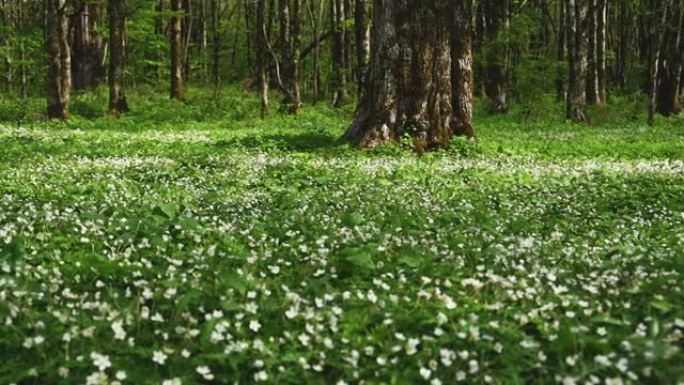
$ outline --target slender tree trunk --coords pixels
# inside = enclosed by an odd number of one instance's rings
[[[598,80],[598,54],[597,56],[598,46],[597,34],[598,26],[598,0],[588,0],[588,26],[587,30],[588,44],[587,57],[588,61],[587,72],[587,103],[593,105],[600,103]]]
[[[661,74],[660,70],[662,49],[666,35],[665,27],[668,19],[668,6],[661,1],[657,0],[651,0],[651,9],[653,13],[651,20],[652,23],[649,37],[651,42],[650,54],[649,85],[649,95],[648,122],[651,126],[655,120],[655,115],[658,109],[658,81]]]
[[[184,16],[182,20],[183,51],[183,79],[189,79],[191,70],[190,51],[194,26],[193,19],[193,8],[191,0],[183,0],[183,12]]]
[[[452,35],[452,2],[445,0],[422,1],[418,0],[374,0],[372,55],[365,91],[357,109],[355,120],[344,136],[347,141],[365,147],[371,147],[406,136],[412,137],[414,149],[418,152],[447,146],[452,136],[451,120],[452,111],[451,55],[450,42]]]
[[[631,36],[630,31],[631,19],[631,15],[629,11],[629,0],[620,0],[619,5],[619,14],[618,18],[619,22],[619,43],[616,62],[616,74],[615,78],[617,86],[624,88],[627,84],[627,71],[630,53],[630,40]]]
[[[510,23],[510,4],[509,0],[485,0],[483,6],[486,15],[485,28],[486,37],[489,43],[490,49],[488,53],[486,69],[486,85],[485,90],[487,95],[494,103],[494,112],[500,114],[506,113],[508,109],[508,78],[509,48],[506,42],[507,37],[500,36],[509,29]]]
[[[67,119],[69,115],[69,107],[71,88],[71,72],[70,49],[68,42],[68,23],[66,5],[66,0],[46,0],[46,48],[48,56],[47,101],[47,116],[51,119]]]
[[[8,35],[9,29],[11,28],[10,19],[7,14],[12,12],[7,9],[6,0],[2,0],[0,3],[0,24],[4,27],[0,31],[0,46],[4,46],[4,54],[5,74],[4,78],[5,88],[9,94],[12,90],[13,84],[13,67],[12,52]]]
[[[345,51],[346,29],[344,25],[345,19],[344,0],[331,0],[330,6],[331,8],[331,18],[333,25],[332,64],[332,73],[333,101],[332,103],[334,107],[339,107],[345,104],[348,98],[347,91],[347,79],[345,58],[347,55]]]
[[[268,75],[268,65],[267,58],[268,53],[267,48],[268,42],[267,40],[265,20],[265,0],[257,0],[256,9],[256,43],[257,53],[256,57],[257,61],[259,86],[261,102],[261,115],[263,119],[266,116],[269,104],[268,93],[269,88]]]
[[[182,0],[171,0],[171,9],[173,13],[170,22],[171,65],[171,90],[170,95],[172,99],[180,100],[184,100],[184,78],[183,74],[184,70],[183,62],[182,21]]]
[[[588,0],[566,0],[566,19],[568,31],[569,68],[567,106],[567,119],[577,122],[587,122],[588,118],[586,113],[587,97],[587,92],[588,40],[587,36],[588,18]]]
[[[220,83],[220,51],[221,46],[220,31],[221,26],[219,12],[219,0],[211,0],[211,17],[212,39],[212,80],[215,88],[217,91]]]
[[[596,65],[598,96],[599,105],[607,102],[607,46],[608,34],[607,30],[608,26],[608,0],[597,0],[597,52]]]
[[[558,41],[557,46],[557,56],[558,72],[556,78],[556,98],[557,102],[564,102],[566,99],[564,68],[560,65],[566,60],[566,41],[567,39],[565,3],[559,1],[559,20],[557,36]]]
[[[109,66],[109,89],[110,93],[109,104],[109,113],[113,115],[117,115],[128,112],[129,110],[125,94],[125,72],[126,50],[126,14],[127,10],[125,0],[108,0],[109,36],[110,61]]]

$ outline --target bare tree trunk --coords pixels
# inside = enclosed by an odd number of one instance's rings
[[[608,35],[607,31],[608,25],[608,0],[597,0],[597,19],[597,81],[599,104],[607,103],[607,45]]]
[[[630,33],[631,15],[629,11],[629,0],[620,0],[619,7],[619,14],[618,18],[619,22],[619,44],[617,52],[616,67],[616,74],[615,78],[617,85],[624,88],[627,84],[627,70],[629,61],[630,49]]]
[[[6,0],[2,0],[0,3],[0,22],[3,28],[0,31],[0,46],[5,47],[4,57],[5,71],[5,80],[4,78],[5,88],[9,94],[12,90],[13,82],[13,64],[11,52],[10,42],[7,35],[11,27],[10,23],[10,19],[7,14],[12,12],[7,9]]]
[[[170,21],[171,64],[171,90],[170,95],[172,99],[180,100],[184,100],[184,78],[183,74],[184,70],[183,62],[182,21],[182,0],[171,0],[171,10],[174,13]]]
[[[313,77],[313,102],[314,106],[320,99],[321,78],[322,69],[321,60],[321,25],[323,21],[326,0],[321,0],[318,2],[319,8],[315,9],[315,2],[312,0],[307,0],[307,6],[312,26],[314,38],[313,47],[313,67],[314,72]]]
[[[73,88],[79,90],[92,89],[98,86],[102,80],[104,73],[103,63],[104,51],[104,47],[102,39],[96,31],[99,26],[101,13],[99,4],[81,0],[72,2],[76,5],[72,18],[72,31],[73,36],[72,51],[72,66]]]
[[[452,35],[452,2],[445,0],[422,1],[416,0],[374,0],[372,55],[368,80],[353,123],[344,136],[345,140],[364,147],[371,147],[406,136],[411,137],[414,148],[417,152],[448,146],[452,135],[450,124],[452,117],[451,55],[450,42]]]
[[[476,137],[473,125],[473,104],[475,84],[473,66],[473,42],[474,27],[473,23],[474,13],[473,0],[457,0],[453,7],[453,21],[451,41],[451,48],[452,62],[451,69],[452,75],[451,84],[453,111],[450,123],[451,134],[472,138]]]
[[[347,91],[347,84],[346,65],[345,58],[347,55],[345,51],[346,29],[344,25],[345,19],[344,0],[331,0],[331,18],[333,25],[332,63],[332,73],[333,101],[332,103],[334,107],[339,107],[345,104],[348,98]]]
[[[183,10],[184,16],[182,20],[183,51],[183,75],[184,79],[189,79],[191,70],[191,61],[189,60],[190,54],[190,50],[194,26],[193,19],[193,9],[191,0],[183,0]]]
[[[268,77],[267,48],[268,40],[265,22],[265,0],[257,0],[256,11],[256,43],[257,53],[256,57],[257,61],[259,86],[261,102],[261,115],[263,119],[266,116],[269,104],[268,95],[269,88]]]
[[[485,90],[487,95],[494,103],[494,112],[500,114],[506,113],[508,109],[508,74],[509,48],[507,43],[502,38],[501,34],[506,32],[510,26],[510,4],[509,0],[485,0],[483,6],[484,10],[486,14],[485,31],[490,48],[488,52],[486,71],[486,85]]]
[[[598,40],[598,0],[588,0],[588,26],[587,31],[588,43],[587,60],[588,58],[587,75],[587,103],[593,105],[600,103],[598,80]]]
[[[221,48],[220,30],[221,26],[219,12],[219,0],[211,0],[211,9],[212,47],[212,80],[215,88],[217,91],[220,83],[220,46]]]
[[[296,114],[301,106],[301,95],[299,83],[299,63],[301,55],[301,35],[302,31],[301,18],[301,0],[281,0],[280,7],[280,21],[281,29],[280,34],[283,70],[285,78],[282,85],[282,90],[285,95],[283,100],[282,110],[290,114]]]
[[[587,122],[588,118],[586,113],[587,97],[587,92],[588,40],[587,36],[588,18],[588,0],[566,0],[566,14],[568,33],[569,69],[568,85],[567,108],[567,119],[577,122]]]
[[[564,102],[566,98],[565,84],[564,79],[564,71],[560,64],[565,61],[566,57],[565,53],[566,51],[566,43],[567,37],[565,3],[559,1],[559,20],[557,36],[558,41],[557,50],[558,72],[556,78],[556,98],[557,102]]]
[[[46,48],[48,56],[47,101],[47,116],[51,119],[67,119],[69,115],[69,107],[71,88],[71,72],[70,49],[68,42],[68,23],[66,5],[66,0],[47,0],[46,15]]]
[[[680,0],[675,0],[671,7],[670,18],[665,26],[666,30],[663,36],[662,41],[662,51],[660,55],[657,85],[657,102],[656,108],[657,112],[666,117],[679,114],[682,108],[680,97],[680,89],[679,85],[681,81],[682,61],[684,58],[684,51],[682,45],[682,30],[684,27],[684,1]]]
[[[108,0],[109,36],[110,61],[109,66],[109,89],[110,93],[109,104],[109,113],[113,115],[117,115],[128,112],[129,110],[125,94],[125,72],[126,50],[126,14],[127,10],[125,0]]]
[[[368,6],[366,0],[355,0],[355,33],[356,45],[357,67],[357,92],[360,96],[363,90],[370,59],[370,24],[368,18]]]

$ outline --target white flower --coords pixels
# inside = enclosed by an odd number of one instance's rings
[[[108,383],[108,378],[106,374],[102,372],[94,372],[86,378],[86,385],[107,385]]]
[[[421,367],[419,371],[421,376],[422,377],[426,380],[428,380],[431,376],[432,372],[430,369],[423,367]]]
[[[207,366],[200,366],[196,368],[196,372],[202,376],[205,380],[209,381],[214,379],[214,375],[211,372],[210,368]]]
[[[111,363],[109,357],[105,355],[100,354],[96,352],[92,352],[90,356],[91,360],[93,361],[93,365],[97,367],[101,372],[105,371],[107,368],[111,367]]]
[[[120,370],[116,372],[115,377],[118,380],[122,381],[126,379],[127,377],[127,375],[125,371]]]
[[[417,351],[417,347],[420,343],[420,340],[415,338],[409,338],[407,342],[405,347],[407,355],[413,355],[418,352]]]
[[[153,354],[152,361],[160,365],[164,365],[168,357],[164,352],[160,351],[154,351]]]
[[[264,370],[260,370],[262,371],[256,372],[253,376],[253,377],[256,382],[260,382],[268,380],[268,375],[266,371]]]
[[[171,379],[163,380],[162,385],[182,385],[182,381],[178,378],[175,378]]]
[[[252,320],[249,324],[249,329],[253,331],[254,332],[258,332],[260,329],[261,328],[261,324],[257,321],[256,320]]]
[[[123,322],[120,320],[116,320],[118,321],[114,321],[111,325],[111,329],[113,330],[115,337],[115,339],[120,340],[124,340],[126,337],[126,333],[123,327]]]

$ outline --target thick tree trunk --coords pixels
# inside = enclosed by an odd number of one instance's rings
[[[587,31],[588,23],[588,0],[566,0],[566,19],[568,31],[567,35],[568,39],[569,63],[568,90],[566,118],[576,122],[587,122],[588,118],[586,113],[587,97],[587,87],[588,45]]]
[[[487,95],[494,103],[494,112],[500,114],[506,113],[508,109],[508,75],[509,49],[508,44],[504,41],[508,38],[502,38],[501,34],[506,32],[509,28],[510,24],[510,4],[509,0],[485,0],[483,3],[483,8],[486,14],[485,29],[486,36],[489,46],[486,69],[486,85],[485,90]]]
[[[453,5],[452,34],[451,38],[452,72],[452,94],[453,114],[450,122],[451,134],[471,138],[475,138],[475,132],[473,126],[473,104],[475,83],[473,65],[473,45],[474,35],[473,15],[474,9],[473,0],[457,0]]]
[[[414,149],[419,152],[448,146],[452,134],[452,112],[451,49],[453,3],[447,0],[374,0],[372,56],[368,80],[353,123],[344,136],[345,140],[363,147],[371,147],[406,136],[412,137]]]
[[[182,0],[171,0],[171,9],[173,13],[170,22],[171,65],[171,88],[170,95],[172,99],[180,100],[184,100],[184,67],[183,62],[182,9]]]
[[[68,22],[66,6],[66,0],[46,0],[46,48],[48,56],[47,101],[47,116],[51,119],[67,119],[69,115],[69,107],[71,88],[71,73],[70,50],[68,42]]]
[[[679,114],[682,108],[680,97],[680,87],[682,67],[684,56],[684,48],[682,45],[682,30],[684,27],[684,1],[679,0],[675,0],[670,13],[669,21],[666,26],[667,30],[663,35],[662,51],[660,55],[657,86],[657,104],[656,108],[657,112],[666,117]]]
[[[108,0],[109,36],[110,57],[109,70],[109,113],[113,115],[118,115],[129,111],[124,89],[125,80],[126,42],[125,31],[126,33],[126,7],[125,0]]]
[[[364,86],[370,58],[370,24],[368,18],[368,8],[366,0],[355,0],[355,33],[356,45],[357,67],[357,91],[360,96]]]
[[[345,51],[346,29],[344,24],[345,20],[345,9],[343,0],[331,0],[331,18],[333,25],[332,64],[332,76],[333,99],[332,103],[334,107],[339,107],[345,104],[348,98],[347,91],[347,84],[346,63],[345,59],[347,55]]]
[[[282,104],[282,110],[290,114],[296,114],[301,107],[301,94],[299,82],[299,63],[301,55],[301,35],[302,31],[301,20],[301,0],[281,0],[280,5],[280,25],[281,29],[280,34],[282,57],[282,71],[283,75],[282,90],[285,95]]]
[[[102,80],[104,74],[103,61],[104,52],[102,39],[96,31],[98,27],[101,12],[99,4],[88,2],[84,0],[74,2],[75,6],[74,13],[72,17],[72,66],[73,88],[77,90],[91,89],[97,87]]]

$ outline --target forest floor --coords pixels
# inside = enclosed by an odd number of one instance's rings
[[[232,98],[224,109],[208,111],[204,104],[162,102],[161,96],[145,105],[137,99],[132,115],[119,120],[82,117],[101,112],[100,104],[76,103],[77,116],[68,123],[27,122],[0,126],[0,384],[193,384],[197,383],[364,384],[682,384],[684,371],[684,120],[660,120],[654,128],[635,120],[579,126],[532,117],[480,118],[478,144],[457,140],[452,149],[418,157],[397,145],[361,152],[336,142],[351,118],[351,110],[336,112],[326,107],[308,108],[295,119],[275,114],[263,121],[250,118],[255,102]]]

